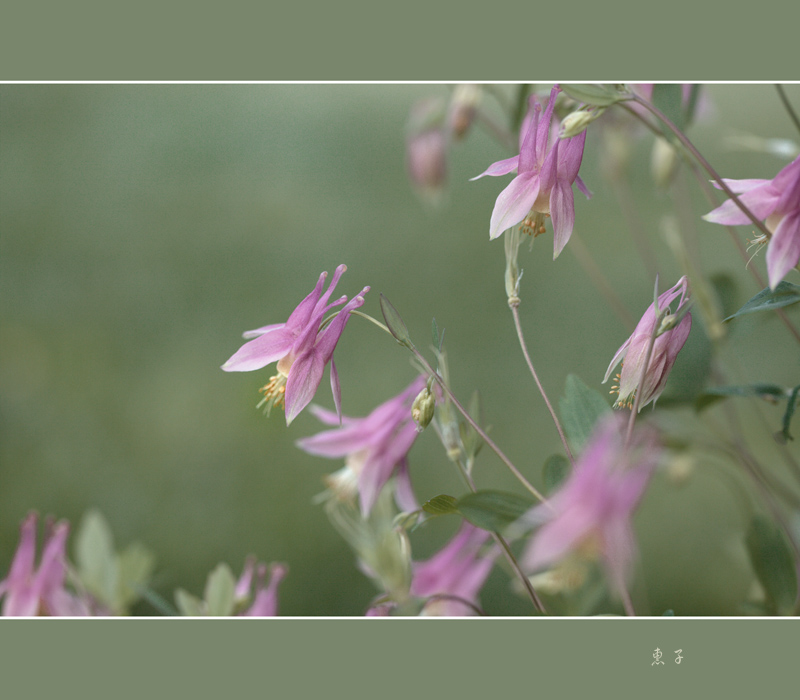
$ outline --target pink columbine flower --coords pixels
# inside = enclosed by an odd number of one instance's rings
[[[243,572],[236,585],[234,597],[238,600],[250,600],[252,594],[252,602],[248,608],[238,615],[243,616],[268,617],[277,616],[278,606],[278,586],[288,572],[288,568],[282,564],[273,564],[268,566],[262,563],[257,564],[255,558],[249,557],[246,562]],[[253,588],[253,580],[255,576],[255,585]]]
[[[725,183],[758,220],[763,220],[772,235],[767,247],[766,259],[770,288],[774,290],[778,284],[800,260],[800,155],[783,169],[771,180],[759,179],[734,180],[724,179]],[[704,216],[704,220],[729,226],[751,224],[750,220],[731,199]],[[764,242],[761,236],[756,242]],[[715,182],[715,186],[719,189],[719,184]]]
[[[378,406],[368,416],[361,418],[341,417],[341,427],[296,441],[297,447],[311,454],[332,458],[346,457],[346,467],[330,477],[328,481],[334,492],[347,497],[359,493],[362,515],[367,516],[384,485],[395,473],[397,480],[396,498],[400,507],[409,512],[418,508],[408,478],[407,455],[418,434],[417,427],[412,418],[411,405],[425,385],[425,377],[419,376],[399,395]],[[318,419],[327,425],[339,425],[339,418],[333,413],[312,405],[311,410]]]
[[[412,563],[412,578],[409,592],[411,596],[425,601],[420,616],[475,616],[478,605],[478,595],[492,568],[497,551],[480,552],[490,534],[464,522],[452,540],[431,558],[425,561]],[[366,616],[388,616],[397,604],[382,602],[371,607],[367,612]]]
[[[554,86],[543,115],[541,105],[531,96],[529,113],[520,132],[520,152],[518,156],[496,162],[474,180],[486,175],[497,176],[517,171],[517,175],[497,198],[490,222],[490,238],[495,239],[508,229],[521,223],[528,232],[537,235],[544,232],[545,216],[552,216],[554,233],[554,259],[558,256],[568,241],[573,229],[575,217],[572,184],[576,183],[578,187],[588,198],[591,194],[578,175],[584,148],[586,132],[571,138],[554,140],[548,149],[554,105],[561,88]]]
[[[521,518],[520,526],[540,525],[523,554],[521,564],[526,571],[539,571],[565,559],[570,555],[589,560],[601,559],[610,581],[616,590],[624,593],[636,554],[636,546],[630,520],[642,496],[659,459],[659,448],[655,433],[645,426],[634,431],[630,446],[624,446],[625,418],[619,414],[613,414],[601,419],[569,478],[548,502],[537,506]]]
[[[670,372],[680,351],[685,344],[691,328],[691,314],[687,312],[675,327],[662,333],[655,339],[649,363],[641,386],[643,367],[651,337],[662,320],[657,314],[652,303],[637,325],[633,333],[618,350],[610,363],[603,381],[605,383],[618,363],[624,358],[621,370],[618,376],[619,384],[611,390],[619,394],[615,405],[632,407],[635,391],[641,391],[639,411],[651,401],[655,402],[664,389]],[[689,302],[688,279],[684,275],[676,285],[658,297],[658,307],[662,313],[679,297],[678,307],[674,313],[680,314]]]
[[[285,323],[270,325],[244,333],[244,338],[256,338],[244,344],[221,368],[226,371],[253,371],[276,361],[277,373],[261,391],[265,397],[261,404],[266,404],[267,408],[285,403],[287,426],[310,403],[320,384],[325,366],[330,362],[330,380],[336,409],[339,414],[341,392],[333,355],[334,350],[348,321],[351,311],[363,305],[368,286],[348,303],[345,295],[333,302],[327,303],[346,267],[339,265],[326,292],[321,293],[327,272],[321,274],[315,288],[296,308]],[[321,326],[325,315],[333,308],[346,302],[345,306],[325,328]]]
[[[496,550],[482,555],[480,551],[489,536],[489,533],[465,522],[451,541],[442,549],[427,561],[412,563],[412,580],[410,590],[412,596],[428,599],[421,614],[427,616],[459,616],[474,615],[478,602],[478,594],[493,567]]]
[[[22,523],[20,542],[7,576],[0,584],[0,597],[4,597],[2,616],[86,616],[91,614],[88,603],[67,591],[64,586],[67,569],[66,558],[66,543],[70,526],[65,520],[57,523],[48,522],[41,560],[37,569],[35,565],[36,555],[36,534],[38,515],[32,511]]]

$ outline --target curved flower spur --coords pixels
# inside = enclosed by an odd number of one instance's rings
[[[285,405],[287,427],[310,402],[320,385],[325,365],[330,364],[330,380],[337,415],[341,416],[341,390],[333,357],[333,353],[347,323],[351,311],[363,305],[368,286],[348,302],[347,295],[329,303],[329,299],[346,267],[339,265],[327,290],[321,292],[328,272],[321,274],[314,289],[294,310],[285,323],[274,324],[244,332],[243,337],[253,339],[243,345],[221,368],[225,371],[253,371],[276,361],[277,372],[261,390],[265,397],[258,406],[266,405],[267,412],[274,406]],[[332,309],[342,304],[346,304],[328,324],[324,322],[325,315]]]

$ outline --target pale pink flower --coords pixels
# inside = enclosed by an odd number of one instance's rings
[[[368,416],[361,418],[342,417],[340,427],[297,441],[297,447],[311,454],[332,458],[346,457],[346,467],[328,480],[335,492],[344,493],[357,489],[360,497],[361,511],[366,516],[370,511],[382,488],[392,476],[396,476],[397,499],[401,508],[411,511],[418,508],[408,478],[407,455],[418,434],[417,427],[412,418],[411,406],[415,398],[425,385],[425,377],[419,376],[400,394],[375,408]],[[340,425],[339,417],[330,412],[312,405],[311,410],[318,419],[329,425]]]
[[[670,372],[691,330],[691,314],[687,312],[675,327],[662,333],[655,338],[649,362],[641,385],[643,369],[651,337],[660,321],[653,304],[651,304],[637,325],[633,333],[618,350],[609,365],[603,383],[608,380],[614,368],[623,360],[618,386],[613,389],[618,393],[617,406],[632,406],[635,392],[641,391],[639,411],[651,401],[655,402],[664,389]],[[689,302],[688,280],[684,275],[676,285],[658,297],[658,306],[660,311],[664,311],[679,297],[678,306],[674,313],[678,315]]]
[[[574,227],[575,216],[572,184],[576,183],[578,187],[588,198],[591,194],[578,175],[586,137],[586,131],[572,138],[559,139],[555,128],[553,142],[549,145],[554,106],[560,87],[554,86],[544,113],[535,96],[531,97],[529,113],[520,131],[520,152],[518,156],[496,162],[474,180],[484,176],[500,176],[516,171],[517,175],[497,198],[490,222],[490,239],[495,239],[508,229],[520,223],[534,235],[544,232],[545,216],[552,216],[554,233],[554,258],[558,256],[568,241]]]
[[[521,518],[520,525],[528,526],[542,525],[535,533],[522,556],[521,562],[525,570],[533,572],[547,568],[571,555],[590,560],[600,559],[613,586],[619,591],[624,591],[637,551],[630,520],[642,496],[659,459],[659,447],[654,433],[645,427],[634,431],[631,445],[624,446],[625,420],[620,414],[613,414],[601,419],[567,480],[547,502],[537,506]]]
[[[238,616],[269,617],[278,615],[278,586],[288,572],[288,568],[282,564],[272,564],[268,567],[265,563],[257,563],[254,557],[248,557],[243,572],[236,585],[235,592],[235,600],[253,600],[247,609]]]
[[[412,577],[409,593],[412,597],[424,601],[420,616],[474,616],[478,607],[478,594],[492,569],[497,550],[482,551],[490,533],[464,522],[452,540],[428,560],[419,562],[412,562]],[[393,602],[381,602],[367,610],[366,616],[388,616],[397,605]]]
[[[725,183],[758,220],[764,220],[767,228],[772,234],[767,246],[766,259],[770,288],[774,290],[778,284],[800,260],[800,155],[783,169],[771,180],[760,179],[738,180],[723,179]],[[728,226],[747,225],[753,223],[733,200],[729,200],[704,216],[704,220]],[[715,186],[720,189],[719,183],[714,182]]]
[[[285,323],[274,324],[243,333],[245,338],[256,338],[244,344],[221,368],[226,371],[252,371],[277,361],[277,373],[262,390],[268,408],[285,403],[287,426],[310,403],[320,384],[325,366],[330,363],[330,381],[336,409],[340,414],[341,391],[333,357],[333,353],[347,323],[351,311],[363,305],[368,286],[350,301],[344,296],[328,304],[328,300],[347,266],[341,265],[337,268],[327,292],[321,293],[327,272],[321,274],[315,288],[296,308]],[[327,326],[321,327],[325,316],[331,309],[346,302],[344,307]]]
[[[0,597],[4,597],[2,616],[87,616],[91,614],[89,601],[71,593],[64,587],[67,570],[66,553],[66,543],[70,526],[65,520],[54,524],[48,520],[41,559],[37,569],[36,564],[36,534],[38,515],[32,511],[21,524],[20,542],[6,578],[0,582]]]

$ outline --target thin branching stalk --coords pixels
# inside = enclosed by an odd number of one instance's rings
[[[487,445],[492,449],[524,487],[543,503],[547,502],[546,498],[528,481],[496,444],[471,416],[458,400],[442,378],[415,347],[412,351],[425,370],[437,383],[447,395],[457,409]]]
[[[776,84],[775,86],[782,102],[787,112],[796,127],[800,132],[800,119],[788,99],[781,84]]]
[[[519,316],[518,308],[518,304],[510,304],[511,309],[518,337],[523,354],[527,364],[541,395],[551,416],[570,462],[574,465],[574,458],[569,446],[562,426],[553,408],[539,379],[532,362],[525,342]]]
[[[736,195],[681,130],[676,127],[662,112],[650,102],[639,96],[634,94],[633,99],[661,120],[713,179],[719,184],[720,188],[767,238],[771,238],[772,234],[767,228]]]
[[[595,261],[582,241],[574,231],[571,235],[569,248],[595,286],[609,304],[625,327],[631,332],[637,323]]]

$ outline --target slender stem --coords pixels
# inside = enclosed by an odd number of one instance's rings
[[[775,86],[782,102],[791,119],[798,130],[800,130],[800,119],[788,99],[781,84],[776,84]]]
[[[482,110],[478,109],[476,113],[477,118],[492,135],[504,147],[513,150],[516,146],[516,137],[494,121],[491,117]]]
[[[491,532],[492,535],[496,542],[502,549],[507,560],[512,567],[523,584],[536,609],[543,614],[547,614],[544,606],[535,591],[528,577],[521,569],[508,544],[502,536],[496,532]]]
[[[622,177],[614,177],[612,181],[614,191],[622,213],[640,256],[646,268],[650,278],[655,278],[659,273],[657,259],[647,236],[626,179]],[[573,231],[572,238],[576,235]]]
[[[527,364],[542,397],[551,416],[570,462],[574,465],[574,459],[561,424],[548,398],[535,370],[526,345],[520,321],[518,309],[518,304],[515,303],[510,305],[518,337],[523,354]]]
[[[522,570],[508,544],[499,532],[493,531],[492,535],[495,541],[503,551],[504,555],[525,589],[533,604],[537,611],[543,614],[547,614],[544,606],[535,591],[529,579]],[[471,492],[475,493],[477,489],[471,476],[470,471],[462,462],[460,458],[455,461],[458,467],[458,471]],[[445,448],[447,449],[443,436],[435,422],[434,427],[440,440]]]
[[[671,128],[697,159],[700,164],[709,172],[742,211],[746,214],[762,233],[771,239],[771,234],[765,226],[755,218],[748,208],[743,205],[683,134],[662,115],[663,120]],[[718,204],[714,197],[712,189],[703,177],[697,172],[695,162],[689,161],[691,167],[712,207],[716,208]],[[656,135],[663,138],[665,133],[625,103],[619,103],[619,105],[645,124]],[[792,324],[782,309],[775,309],[776,313],[795,339],[800,343],[800,333]],[[744,260],[748,262],[747,253],[732,227],[726,225],[725,227]],[[765,283],[756,269],[747,265],[761,289],[765,287]],[[636,99],[654,114],[661,114],[657,109],[641,98]]]
[[[718,206],[713,190],[708,184],[704,178],[700,177],[692,162],[693,169],[703,192],[713,209]],[[783,309],[775,309],[775,312],[798,343],[800,343],[800,333],[794,326],[786,314]],[[746,250],[732,227],[726,225],[724,227],[737,248],[743,260],[749,263]],[[760,289],[765,288],[766,284],[760,274],[754,266],[747,264],[746,267],[751,273]]]
[[[604,275],[579,237],[573,232],[571,236],[569,248],[592,281],[625,326],[631,331],[635,328],[636,322],[612,286]]]
[[[349,314],[359,316],[371,322],[380,328],[388,334],[394,339],[394,336],[386,325],[380,322],[371,316],[357,310],[351,310]]]
[[[457,399],[440,375],[433,369],[421,353],[415,347],[412,352],[425,369],[435,380],[465,419],[483,440],[497,455],[526,489],[542,502],[547,504],[547,499],[531,484],[527,480],[483,429],[479,426]]]
[[[633,99],[661,120],[708,173],[717,182],[721,188],[736,205],[767,238],[771,238],[772,234],[760,220],[756,218],[749,208],[741,202],[737,195],[730,189],[720,176],[684,134],[656,107],[640,96],[634,95]]]

